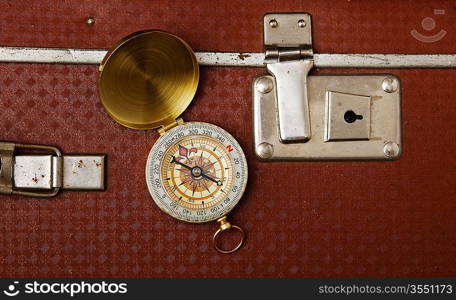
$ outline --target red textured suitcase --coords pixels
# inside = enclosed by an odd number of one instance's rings
[[[264,68],[242,67],[202,67],[197,95],[182,116],[185,120],[208,122],[226,129],[238,140],[246,155],[249,167],[249,181],[244,196],[230,215],[232,223],[241,224],[247,233],[246,244],[237,252],[226,256],[212,250],[211,237],[217,225],[184,223],[165,215],[153,202],[146,187],[144,171],[147,156],[158,135],[156,130],[139,131],[125,128],[110,118],[103,108],[97,94],[98,69],[96,65],[0,63],[0,140],[57,146],[65,152],[107,153],[107,189],[103,192],[65,192],[52,199],[40,199],[12,196],[0,196],[0,276],[5,277],[433,277],[454,276],[456,249],[456,167],[454,138],[456,134],[454,92],[456,73],[454,69],[423,69],[315,68],[312,74],[357,73],[392,73],[400,78],[402,93],[402,155],[397,161],[379,161],[261,162],[254,154],[251,83],[256,75],[267,73]],[[309,12],[312,16],[314,53],[365,53],[429,54],[456,53],[456,4],[452,1],[394,1],[390,0],[342,1],[141,1],[2,1],[0,5],[0,45],[5,46],[107,49],[127,34],[146,29],[158,29],[180,36],[196,51],[263,52],[263,14],[270,12]],[[94,24],[87,24],[87,17],[93,17]]]

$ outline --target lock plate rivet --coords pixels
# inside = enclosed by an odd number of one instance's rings
[[[270,79],[266,77],[262,77],[257,81],[255,86],[258,91],[259,92],[263,94],[269,93],[272,89],[273,87],[273,83]]]
[[[382,88],[385,92],[390,93],[396,92],[398,88],[399,84],[397,79],[395,78],[388,77],[384,79],[382,83]]]
[[[396,143],[392,142],[389,142],[384,145],[383,151],[386,158],[394,158],[398,156],[399,152],[399,147]]]
[[[256,152],[259,157],[265,159],[272,157],[273,153],[273,147],[271,144],[264,142],[257,146]]]
[[[275,28],[279,25],[278,24],[277,20],[273,19],[269,22],[270,27]]]

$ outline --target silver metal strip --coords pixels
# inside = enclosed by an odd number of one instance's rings
[[[41,48],[19,47],[0,47],[0,62],[32,63],[50,63],[73,64],[100,64],[107,51],[106,50],[76,49],[50,48]]]
[[[456,68],[456,54],[314,54],[313,58],[316,68],[334,67],[337,68]],[[107,51],[106,50],[88,49],[41,48],[19,47],[0,47],[0,62],[33,63],[87,64],[100,64]],[[214,52],[196,52],[198,62],[203,66],[258,67],[264,67],[264,53]]]
[[[456,68],[456,54],[314,54],[314,60],[315,66],[323,68],[327,67],[354,68]]]
[[[205,66],[220,66],[243,67],[265,67],[264,60],[265,56],[264,53],[250,53],[228,52],[196,52],[195,54],[200,65]]]

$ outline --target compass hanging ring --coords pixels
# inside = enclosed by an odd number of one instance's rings
[[[150,195],[160,209],[175,218],[189,223],[201,223],[224,219],[224,222],[214,236],[215,249],[221,253],[231,253],[239,249],[244,242],[244,232],[240,227],[232,225],[226,220],[226,216],[237,204],[243,195],[247,182],[248,171],[246,159],[241,147],[234,137],[220,127],[208,123],[194,122],[186,123],[179,117],[190,103],[196,92],[199,79],[199,67],[194,52],[183,40],[171,34],[159,31],[143,31],[128,36],[122,40],[107,53],[100,67],[99,86],[99,96],[105,109],[114,120],[127,127],[135,129],[145,129],[158,128],[160,136],[151,149],[146,164],[146,182]],[[231,227],[239,230],[242,234],[241,242],[232,250],[223,250],[216,245],[222,231]]]
[[[244,244],[245,240],[245,234],[244,230],[240,227],[235,225],[233,225],[227,220],[226,216],[223,217],[217,220],[220,224],[220,228],[216,231],[213,237],[213,245],[216,250],[221,253],[226,254],[232,253],[236,251]],[[227,249],[222,249],[219,245],[219,240],[221,236],[221,233],[231,229],[235,229],[239,232],[241,236],[240,240],[236,246],[234,248],[226,250]]]

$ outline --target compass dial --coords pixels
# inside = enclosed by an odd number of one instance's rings
[[[242,150],[236,140],[224,130],[211,124],[192,122],[177,126],[169,131],[156,142],[149,155],[146,170],[146,175],[148,187],[153,199],[160,208],[175,218],[189,222],[208,222],[219,218],[227,214],[239,201],[245,189],[247,178],[247,163]]]

